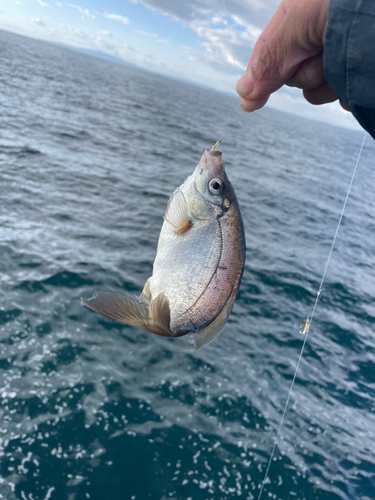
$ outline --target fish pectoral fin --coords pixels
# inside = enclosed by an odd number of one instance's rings
[[[196,350],[199,350],[200,348],[214,340],[221,332],[224,328],[227,322],[232,309],[235,298],[235,295],[224,307],[220,314],[207,326],[202,330],[195,334],[194,346]]]
[[[184,194],[178,187],[172,195],[168,203],[166,211],[164,217],[165,220],[174,227],[177,233],[181,233],[185,231],[190,225],[190,221],[188,215],[188,206]]]
[[[170,318],[170,313],[168,299],[164,294],[160,294],[154,301],[152,301],[149,307],[143,303],[127,297],[123,295],[109,292],[100,292],[95,294],[91,299],[82,299],[83,304],[95,311],[102,314],[107,317],[122,323],[143,328],[155,334],[169,337],[173,335],[169,328]]]

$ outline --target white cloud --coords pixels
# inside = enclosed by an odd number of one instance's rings
[[[82,40],[85,41],[89,39],[89,36],[81,30],[80,29],[76,29],[73,31],[73,35]]]
[[[238,79],[246,69],[253,45],[261,32],[261,30],[252,25],[245,27],[234,23],[233,19],[216,16],[206,18],[204,22],[196,20],[190,23],[190,28],[197,33],[201,40],[201,49],[193,49],[190,47],[184,47],[190,59],[193,59],[210,66],[214,69],[230,74],[234,74]]]
[[[158,37],[157,41],[158,43],[162,43],[170,46],[174,46],[173,45],[170,40],[164,39],[159,39]]]
[[[96,12],[106,18],[117,21],[125,25],[126,25],[129,23],[129,19],[121,15],[117,14],[111,14],[101,11],[103,10],[97,9]]]
[[[33,21],[38,25],[42,27],[46,27],[46,24],[39,18],[35,18],[37,19],[32,19],[32,21]]]
[[[168,69],[164,61],[152,52],[144,52],[123,42],[116,42],[110,31],[102,31],[97,34],[91,34],[83,28],[77,29],[60,21],[60,23],[54,33],[55,40],[57,39],[74,47],[96,51],[100,51],[117,58],[121,59],[126,63],[133,63],[150,70],[166,73]]]
[[[129,0],[135,3],[140,3],[173,19],[173,26],[183,30],[190,29],[194,35],[194,48],[179,45],[174,34],[147,31],[150,26],[140,24],[140,30],[123,30],[114,37],[111,32],[102,30],[113,25],[98,27],[94,22],[88,26],[82,21],[79,29],[64,25],[57,20],[53,29],[53,18],[47,18],[47,24],[40,18],[32,18],[30,28],[26,35],[33,35],[43,33],[44,38],[69,44],[75,47],[92,50],[98,50],[148,69],[174,77],[185,75],[191,82],[208,86],[220,91],[229,92],[233,90],[236,81],[245,69],[255,42],[275,11],[280,0],[219,0],[191,0],[187,2],[166,0]],[[269,105],[278,109],[302,116],[351,128],[360,128],[352,116],[341,109],[338,104],[315,107],[307,103],[299,90],[285,87],[270,98]],[[89,2],[91,11],[78,5],[69,3],[68,5],[80,12],[79,18],[85,17],[94,19],[100,16],[125,25],[129,25],[129,19],[124,16],[94,9]],[[135,33],[144,37],[140,44],[145,52],[135,45],[131,47],[125,43],[127,37]],[[56,6],[63,7],[62,0],[38,0],[39,5],[43,7]],[[1,23],[8,22],[0,9]],[[170,37],[173,42],[159,38],[162,36]],[[160,16],[154,15],[156,24]],[[20,0],[12,0],[17,4]]]
[[[276,10],[280,0],[233,0],[229,3],[224,0],[189,0],[189,2],[172,2],[168,0],[130,0],[134,3],[142,3],[146,6],[170,17],[196,33],[201,41],[201,48],[183,47],[187,54],[187,59],[195,61],[195,66],[202,68],[202,73],[198,70],[194,76],[190,73],[195,83],[202,83],[204,71],[203,67],[209,65],[213,74],[233,73],[238,79],[245,70],[256,41]],[[285,87],[271,96],[268,105],[287,112],[313,119],[349,128],[360,130],[360,127],[351,114],[343,111],[338,102],[322,106],[313,106],[306,101],[299,90]],[[220,79],[206,78],[207,84],[218,90],[230,91],[234,86],[234,79],[233,75],[233,87],[229,88],[231,78]]]
[[[172,2],[168,0],[132,0],[136,3],[140,2],[151,9],[156,10],[178,21],[196,33],[202,41],[200,49],[187,48],[189,58],[197,60],[204,64],[208,64],[218,70],[231,74],[238,74],[238,78],[245,70],[253,48],[258,37],[267,24],[279,4],[279,0],[233,0],[225,5],[225,0],[191,0],[187,2]]]
[[[123,46],[115,42],[110,31],[102,31],[97,34],[92,34],[83,28],[82,29],[78,29],[62,22],[61,21],[54,33],[54,39],[62,42],[77,48],[87,49],[95,51],[100,51],[115,57],[121,58],[121,51],[123,51]],[[87,27],[87,30],[91,29]]]
[[[171,44],[170,40],[164,39],[160,39],[158,35],[158,34],[141,30],[133,30],[140,35],[145,37],[150,38],[157,39],[155,40],[159,43],[162,43],[167,45],[172,46],[172,42]]]
[[[78,10],[79,10],[80,13],[85,15],[90,18],[95,19],[95,16],[90,13],[88,9],[84,9],[81,7],[74,4],[70,4],[70,2],[68,5]]]
[[[61,22],[60,25],[63,30],[63,39],[67,41],[77,47],[77,38],[79,41],[79,47],[86,48],[90,48],[88,45],[92,38],[80,29],[74,28]]]
[[[155,33],[151,33],[146,31],[140,30],[136,30],[140,35],[152,38],[156,38],[159,36]]]
[[[127,56],[127,60],[131,60],[134,63],[149,70],[151,68],[159,72],[163,69],[167,69],[165,63],[154,55],[155,54],[150,54],[138,51],[133,50],[130,57],[126,54],[123,55]]]
[[[188,2],[172,2],[169,0],[140,0],[138,1],[154,10],[157,10],[175,19],[188,24],[213,13],[218,16],[227,17],[237,16],[244,22],[251,23],[264,28],[280,2],[279,0],[232,0],[226,3],[221,0],[191,0]],[[138,2],[133,0],[133,4]]]
[[[100,36],[92,37],[92,40],[96,47],[101,51],[114,55],[114,53],[116,53],[118,48],[116,44],[112,43],[110,43],[106,40],[100,37]]]

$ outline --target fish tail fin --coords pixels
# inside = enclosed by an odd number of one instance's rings
[[[97,312],[109,318],[126,324],[143,328],[157,335],[171,337],[173,334],[170,329],[170,312],[168,298],[163,294],[159,294],[148,306],[142,302],[131,299],[123,295],[109,292],[99,292],[89,299],[81,299],[84,305]]]

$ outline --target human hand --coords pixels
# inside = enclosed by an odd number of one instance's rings
[[[240,96],[240,103],[243,110],[249,112],[259,109],[265,105],[271,94],[284,85],[303,89],[303,94],[306,100],[312,104],[322,104],[335,101],[340,98],[336,93],[326,82],[323,69],[323,50],[325,31],[328,14],[329,0],[282,0],[276,12],[259,38],[252,53],[246,72],[237,83],[236,90]],[[344,109],[350,110],[345,103],[341,102]]]

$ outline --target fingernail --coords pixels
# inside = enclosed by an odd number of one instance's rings
[[[251,74],[249,69],[238,81],[236,87],[236,92],[242,97],[246,99],[246,98],[250,98],[252,93],[254,89],[254,83],[251,77]]]

